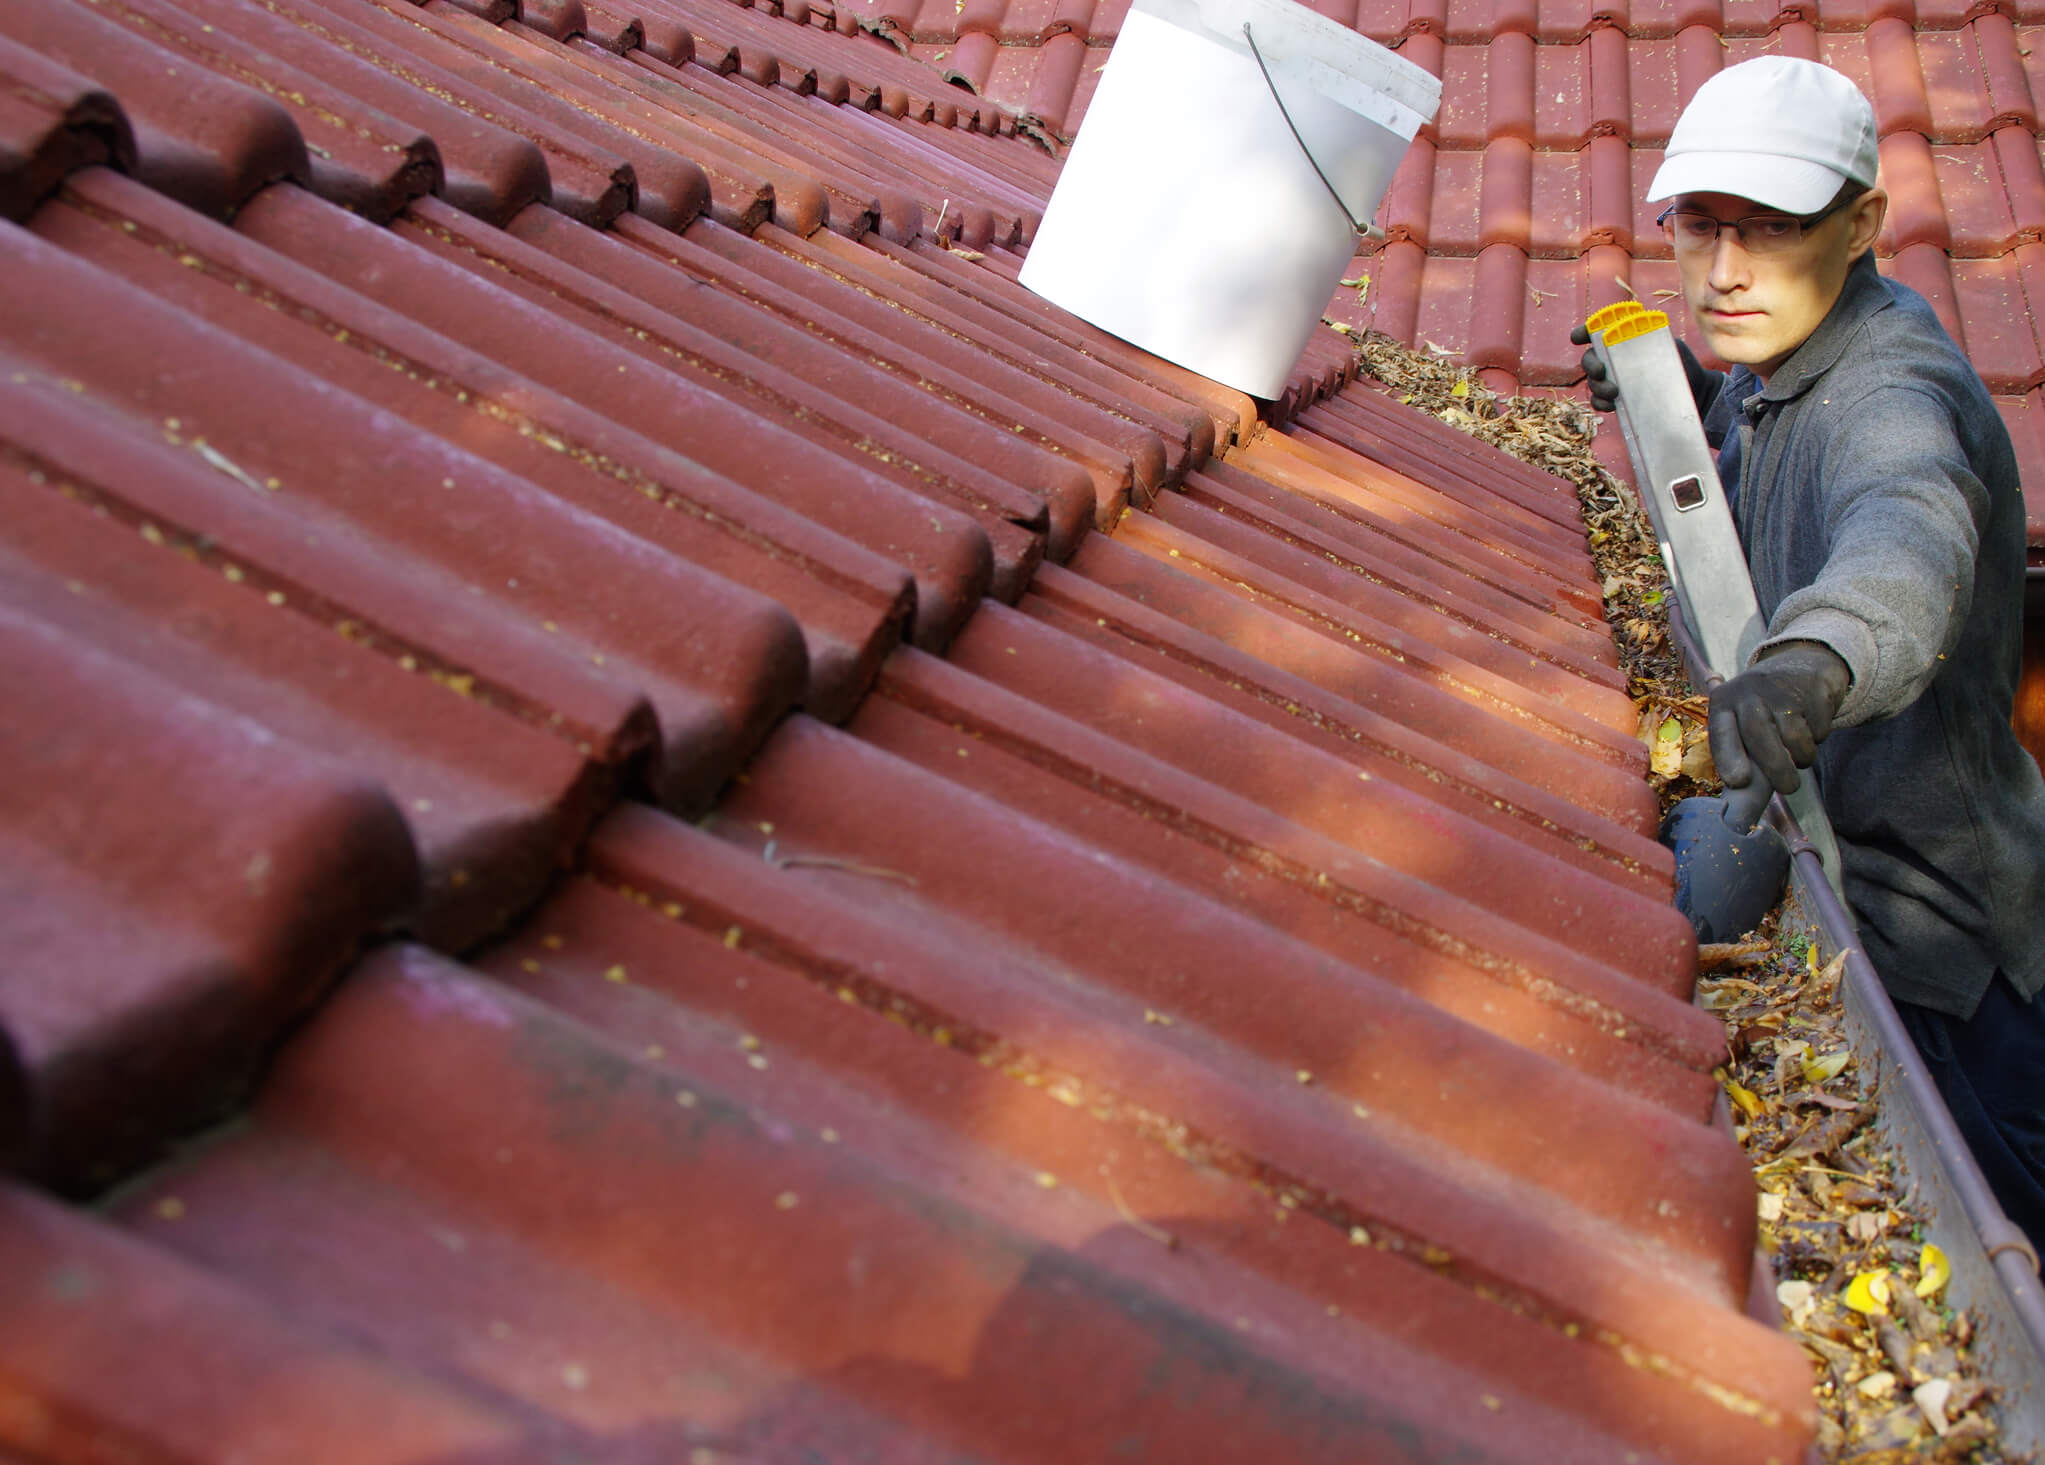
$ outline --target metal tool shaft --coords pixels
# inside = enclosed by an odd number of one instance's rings
[[[1666,315],[1629,301],[1597,311],[1586,324],[1618,392],[1617,413],[1645,506],[1651,520],[1680,610],[1714,678],[1729,679],[1742,671],[1767,634],[1747,563]],[[1806,770],[1797,789],[1785,801],[1822,859],[1828,879],[1838,889],[1841,881],[1837,846],[1811,770]]]

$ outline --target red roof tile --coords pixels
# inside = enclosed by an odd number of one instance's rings
[[[0,216],[19,223],[70,171],[107,162],[132,173],[136,165],[135,142],[129,120],[113,97],[88,78],[41,53],[0,35],[0,75],[6,79],[7,102],[0,104],[0,158]]]
[[[1277,403],[1259,403],[1147,356],[1023,292],[1016,269],[1057,173],[1037,132],[1074,124],[1121,5],[874,6],[862,24],[916,47],[957,45],[1023,118],[948,84],[838,9],[651,0],[642,5],[138,0],[118,26],[66,1],[0,61],[47,97],[11,120],[0,363],[0,656],[42,693],[0,737],[27,778],[0,805],[0,930],[32,955],[0,980],[0,1144],[32,1182],[90,1195],[250,1095],[244,1113],[83,1212],[17,1187],[0,1194],[0,1363],[48,1430],[0,1449],[295,1461],[315,1438],[360,1460],[791,1459],[810,1445],[900,1459],[1350,1459],[1416,1443],[1526,1462],[1799,1457],[1812,1431],[1806,1363],[1745,1313],[1754,1237],[1750,1173],[1714,1107],[1720,1026],[1687,1003],[1695,962],[1570,490],[1350,381],[1348,343],[1321,332]],[[1402,229],[1346,303],[1478,353],[1498,371],[1562,370],[1566,318],[1602,291],[1625,229],[1624,52],[1592,7],[1541,5],[1489,45],[1522,79],[1511,148],[1416,150]],[[1337,18],[1432,45],[1483,15],[1341,4]],[[1987,253],[1953,267],[1953,299],[2031,287]],[[398,149],[383,161],[318,140],[354,118]],[[158,75],[174,53],[208,103],[196,116]],[[1549,143],[1586,140],[1601,172],[1586,186]],[[222,1410],[258,1383],[264,1418]],[[1420,286],[1462,272],[1454,307]]]
[[[148,644],[149,627],[109,627],[88,586],[38,565],[16,572],[26,547],[11,551],[0,611],[0,657],[9,685],[35,694],[15,697],[0,743],[10,773],[1,840],[8,877],[1,908],[10,956],[0,988],[6,1025],[8,1116],[0,1144],[14,1165],[63,1188],[97,1189],[154,1152],[162,1134],[216,1119],[241,1093],[280,1028],[312,1002],[364,943],[409,912],[419,876],[405,823],[384,789],[241,712],[233,692],[218,700],[186,687]],[[50,468],[10,461],[7,497],[38,501],[19,525],[18,540],[30,540],[55,489]],[[126,540],[162,542],[162,529],[147,521]]]
[[[29,1452],[90,1441],[90,1448],[119,1450],[132,1457],[285,1459],[314,1443],[350,1461],[457,1458],[488,1465],[561,1458],[521,1439],[523,1422],[508,1411],[405,1368],[367,1346],[287,1315],[233,1283],[97,1218],[11,1185],[0,1191],[0,1236],[8,1262],[0,1268],[0,1306],[12,1324],[0,1333],[0,1354],[22,1394],[39,1402],[33,1441],[18,1440]],[[121,1377],[119,1390],[103,1390],[94,1381]],[[253,1390],[259,1392],[263,1408],[248,1408]]]
[[[18,490],[9,496],[12,527],[3,549],[11,598],[75,638],[89,642],[317,752],[361,767],[407,812],[425,882],[415,928],[449,947],[464,947],[498,929],[540,894],[549,876],[582,835],[597,796],[573,747],[495,707],[408,672],[367,643],[376,630],[360,623],[331,627],[296,609],[284,584],[219,555],[132,554],[137,532],[164,537],[165,524],[88,486],[142,472],[203,479],[206,465],[138,443],[78,445],[70,439],[99,427],[51,389],[7,398],[8,431],[18,445],[40,439],[45,473],[91,467],[92,477],[71,477],[71,500]]]
[[[1,12],[9,40],[39,53],[45,60],[89,78],[115,96],[133,131],[136,175],[149,185],[203,212],[226,215],[261,186],[285,177],[305,183],[312,177],[310,155],[291,113],[271,96],[192,59],[188,35],[178,36],[166,49],[80,5],[11,0]],[[305,79],[294,74],[287,85]]]

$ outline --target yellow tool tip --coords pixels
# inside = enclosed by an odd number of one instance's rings
[[[1668,319],[1666,313],[1658,310],[1642,310],[1615,324],[1604,329],[1604,341],[1608,346],[1668,328]]]
[[[1608,330],[1612,325],[1646,309],[1637,300],[1625,299],[1603,307],[1591,314],[1585,322],[1587,331],[1594,333]]]

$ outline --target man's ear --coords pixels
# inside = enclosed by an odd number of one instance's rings
[[[1848,213],[1850,224],[1848,258],[1855,258],[1872,246],[1880,231],[1885,218],[1888,199],[1885,189],[1873,187],[1850,206]]]

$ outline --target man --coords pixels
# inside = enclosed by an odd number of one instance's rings
[[[1762,778],[1785,793],[1815,764],[1862,942],[2007,1213],[2045,1248],[2045,1004],[2032,1001],[2045,981],[2045,780],[2011,731],[2020,649],[2025,517],[2010,439],[1983,385],[1920,295],[1877,274],[1871,247],[1884,219],[1872,108],[1845,76],[1813,62],[1771,55],[1727,69],[1704,84],[1680,117],[1648,198],[1670,204],[1661,216],[1702,341],[1733,370],[1713,373],[1682,352],[1743,543],[1769,634],[1747,669],[1710,695],[1710,749],[1728,786]],[[1617,390],[1588,352],[1584,363],[1594,404],[1610,411]]]

